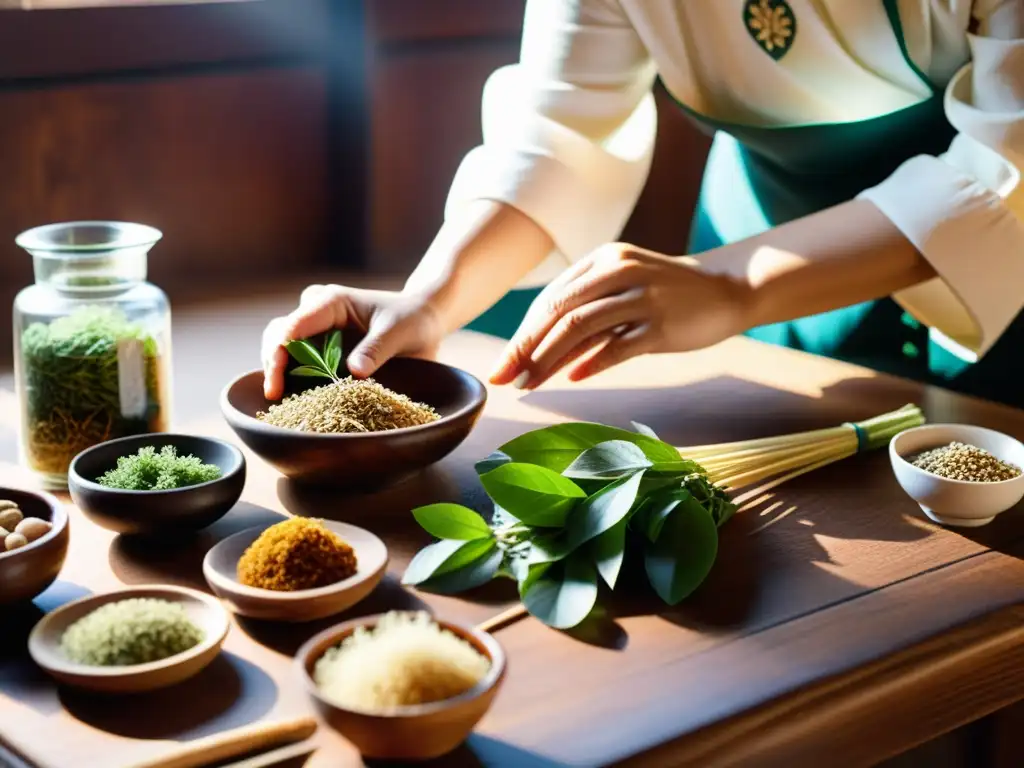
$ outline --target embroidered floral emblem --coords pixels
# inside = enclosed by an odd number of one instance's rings
[[[796,32],[796,20],[791,8],[784,0],[749,0],[744,7],[744,19],[748,31],[756,42],[775,60],[781,59],[793,44]]]

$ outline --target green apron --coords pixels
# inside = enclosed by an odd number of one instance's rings
[[[895,35],[907,61],[933,95],[921,103],[878,117],[850,123],[760,127],[727,123],[703,116],[679,105],[700,128],[714,135],[691,233],[689,252],[695,254],[763,232],[773,227],[848,200],[891,175],[902,162],[918,154],[938,155],[946,151],[955,134],[945,115],[942,94],[915,66],[907,53],[895,0],[883,0]],[[879,370],[1014,404],[1024,405],[1024,396],[1002,372],[1015,367],[1009,356],[1024,342],[1024,330],[1020,317],[981,362],[970,364],[930,340],[928,330],[890,299],[885,298],[787,322],[754,328],[746,334],[757,339],[851,362]],[[516,290],[471,326],[509,339],[538,290]]]

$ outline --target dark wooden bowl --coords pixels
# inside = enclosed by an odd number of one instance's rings
[[[68,474],[69,491],[74,502],[90,520],[105,528],[122,534],[155,536],[196,531],[210,525],[225,515],[239,500],[246,480],[246,462],[240,450],[229,443],[212,438],[178,434],[156,433],[122,438],[102,443],[82,452],[71,463]],[[216,480],[178,489],[145,491],[134,491],[108,488],[96,482],[100,476],[117,465],[117,458],[135,454],[141,448],[150,446],[159,449],[167,445],[175,446],[179,455],[195,455],[205,463],[218,465],[223,475]]]
[[[506,675],[506,655],[496,639],[487,633],[465,626],[435,619],[440,626],[467,641],[491,661],[491,669],[478,685],[458,697],[427,704],[403,707],[392,713],[380,714],[354,710],[338,706],[322,696],[313,678],[314,665],[328,649],[339,644],[361,626],[372,628],[383,616],[378,614],[349,621],[328,629],[313,637],[298,650],[296,661],[305,686],[323,720],[356,746],[364,757],[392,761],[415,761],[430,760],[451,752],[464,742],[491,705]]]
[[[19,549],[5,552],[0,545],[0,605],[7,605],[29,601],[47,589],[56,579],[64,563],[69,543],[69,524],[67,511],[56,498],[48,494],[0,487],[0,499],[11,500],[18,504],[25,517],[34,517],[48,521],[53,525],[47,534]]]
[[[486,390],[482,383],[470,374],[442,364],[417,359],[401,358],[388,361],[373,378],[382,385],[433,407],[442,418],[427,425],[378,432],[334,435],[310,433],[268,425],[255,417],[258,412],[265,412],[273,403],[263,398],[263,371],[255,371],[242,375],[229,384],[222,393],[221,409],[229,425],[249,448],[287,477],[305,483],[363,490],[378,489],[395,483],[439,461],[456,448],[472,430],[486,402]],[[289,395],[325,384],[327,380],[289,377]]]

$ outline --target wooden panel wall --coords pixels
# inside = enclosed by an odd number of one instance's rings
[[[429,3],[406,0],[376,0],[368,5],[370,158],[369,193],[370,223],[367,267],[374,271],[404,274],[410,270],[437,231],[451,179],[464,154],[481,140],[480,99],[484,82],[495,69],[518,59],[524,0],[433,0]],[[650,181],[622,237],[632,242],[668,253],[683,254],[709,141],[688,122],[664,91],[659,89],[659,139]]]
[[[242,279],[312,268],[338,253],[357,264],[363,242],[362,185],[336,184],[337,175],[363,177],[365,97],[360,4],[329,0],[243,0],[229,3],[0,12],[0,211],[0,304],[6,305],[20,287],[31,281],[30,259],[12,243],[17,232],[37,224],[70,219],[111,218],[150,223],[166,234],[151,259],[151,278],[176,298],[230,290]],[[7,311],[0,313],[0,340],[8,336]],[[9,344],[0,342],[0,360],[9,355]]]

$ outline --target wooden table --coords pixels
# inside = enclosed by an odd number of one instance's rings
[[[507,684],[469,744],[441,764],[503,766],[597,765],[625,761],[638,765],[867,765],[1015,702],[1024,690],[1024,515],[1010,512],[979,531],[945,530],[928,522],[894,482],[884,451],[818,471],[780,488],[772,502],[736,516],[723,531],[720,558],[707,584],[679,609],[652,612],[653,604],[617,605],[615,617],[571,637],[528,619],[496,633],[511,659]],[[493,388],[483,419],[465,444],[446,460],[401,486],[369,497],[302,492],[251,455],[248,485],[240,507],[189,545],[152,550],[116,538],[73,513],[71,551],[60,579],[26,616],[0,616],[0,739],[45,768],[116,768],[172,750],[176,744],[253,721],[307,712],[289,657],[301,642],[328,622],[302,628],[236,622],[220,660],[191,682],[156,695],[108,701],[57,689],[29,662],[22,648],[29,628],[40,612],[84,594],[150,581],[205,587],[199,568],[203,553],[220,537],[271,517],[276,509],[335,518],[372,528],[386,539],[392,557],[391,577],[351,615],[425,604],[443,616],[474,622],[502,611],[515,596],[509,589],[485,588],[468,597],[437,597],[404,590],[396,580],[415,551],[429,540],[407,514],[417,504],[448,499],[486,508],[471,462],[523,430],[560,420],[593,420],[625,426],[631,419],[652,425],[675,445],[746,438],[838,424],[917,401],[932,421],[960,421],[992,426],[1024,438],[1024,414],[849,366],[738,339],[696,355],[639,359],[580,386],[557,380],[536,394]],[[232,375],[254,366],[262,322],[292,306],[293,292],[181,309],[175,315],[176,429],[231,437],[217,410],[217,392]],[[495,339],[460,333],[444,346],[442,359],[483,376],[501,346]],[[0,484],[26,481],[14,464],[16,409],[10,392],[2,392],[0,404]],[[309,766],[359,766],[361,760],[342,738],[322,728]]]

